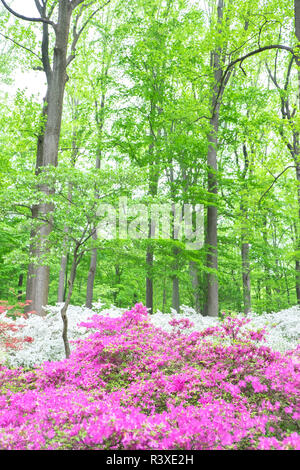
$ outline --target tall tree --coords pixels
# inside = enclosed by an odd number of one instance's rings
[[[100,8],[99,6],[78,29],[78,23],[85,9],[89,6],[96,3],[96,0],[84,5],[83,0],[61,0],[50,3],[46,0],[34,0],[40,16],[36,18],[24,16],[13,10],[5,1],[1,0],[5,8],[16,17],[26,21],[42,23],[41,60],[47,83],[47,89],[43,109],[43,126],[37,142],[36,169],[37,174],[49,165],[56,166],[58,161],[58,152],[63,106],[64,94],[67,78],[67,67],[75,57],[77,41],[90,19]],[[41,195],[41,203],[32,207],[32,217],[37,221],[44,221],[34,225],[32,232],[31,256],[37,259],[35,263],[30,263],[28,269],[26,298],[32,301],[31,307],[39,314],[44,314],[43,306],[47,305],[49,288],[49,264],[46,260],[48,249],[48,237],[52,229],[52,218],[53,206],[47,202],[47,198],[50,194],[47,184],[40,187]],[[50,40],[49,33],[50,26],[54,33],[54,44],[52,62],[50,58],[49,45]],[[69,37],[71,20],[74,14],[73,35],[70,53],[68,56]],[[56,13],[57,18],[56,22],[50,19]],[[79,11],[74,13],[81,4]]]

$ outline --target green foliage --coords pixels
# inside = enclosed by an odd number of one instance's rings
[[[207,158],[214,76],[211,61],[213,50],[222,49],[221,67],[224,72],[229,63],[261,47],[277,44],[294,46],[292,2],[285,0],[247,1],[233,0],[226,2],[222,24],[217,21],[216,2],[197,2],[149,0],[112,1],[94,16],[78,41],[76,58],[68,70],[63,121],[61,130],[58,168],[34,175],[37,137],[43,129],[42,103],[18,89],[12,98],[4,95],[0,107],[0,238],[0,297],[8,299],[17,292],[21,274],[24,279],[21,287],[23,298],[29,257],[30,233],[40,222],[32,220],[31,208],[34,204],[51,203],[54,208],[49,250],[44,260],[51,267],[49,303],[56,302],[61,256],[68,256],[67,282],[76,241],[92,232],[99,219],[96,214],[99,200],[116,205],[120,196],[127,196],[129,201],[149,204],[169,201],[217,206],[219,211],[218,240],[218,269],[220,310],[240,311],[244,308],[241,249],[243,244],[249,247],[248,263],[251,282],[252,309],[260,312],[277,310],[297,303],[295,290],[296,278],[295,265],[299,258],[299,190],[293,161],[289,147],[299,133],[298,72],[294,63],[291,67],[290,80],[286,83],[290,60],[289,53],[272,49],[252,56],[234,67],[221,101],[218,137],[218,196],[207,192]],[[175,240],[95,240],[91,235],[84,245],[73,292],[73,303],[84,303],[91,250],[98,247],[98,263],[95,277],[94,300],[126,307],[145,298],[145,278],[150,275],[154,284],[154,308],[166,311],[172,307],[172,282],[175,276],[180,280],[180,303],[195,306],[197,295],[203,312],[206,292],[207,246],[193,252]],[[0,60],[1,85],[12,83],[16,57],[21,68],[27,70],[40,67],[40,25],[10,19],[1,9],[0,26],[1,39]],[[290,97],[292,119],[282,115],[282,101]],[[144,259],[149,246],[153,248],[154,260],[151,270]],[[47,198],[37,187],[46,182],[53,191]],[[191,263],[195,263],[197,274],[192,280],[190,269]],[[51,30],[49,48],[53,49],[53,34]],[[275,77],[275,83],[270,78],[266,65]]]

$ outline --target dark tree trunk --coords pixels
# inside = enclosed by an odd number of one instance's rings
[[[67,256],[65,255],[63,255],[61,259],[61,263],[60,267],[59,278],[58,291],[57,302],[61,303],[62,302],[64,301],[65,283],[65,278],[67,262]]]
[[[23,291],[22,290],[23,282],[23,278],[24,276],[22,272],[19,276],[18,283],[18,294],[17,298],[19,302],[22,300]]]
[[[62,303],[65,299],[65,280],[67,271],[68,257],[67,253],[64,253],[61,258],[60,270],[59,274],[58,291],[57,302]],[[64,240],[63,251],[67,250],[66,249],[67,241],[66,239]]]
[[[94,283],[96,271],[97,263],[97,252],[98,252],[97,248],[93,248],[91,255],[90,265],[89,268],[87,284],[86,299],[86,304],[85,304],[87,308],[92,308],[93,299]]]
[[[189,266],[189,271],[193,290],[194,302],[194,307],[197,313],[200,313],[200,285],[199,278],[198,265],[194,261],[190,261]]]
[[[294,136],[295,157],[296,167],[296,176],[298,184],[298,190],[297,194],[298,198],[298,220],[296,236],[296,245],[297,253],[299,253],[300,247],[299,223],[300,219],[300,174],[299,141],[299,131]],[[299,99],[299,110],[300,108],[300,0],[294,0],[295,31],[295,34],[298,41],[297,48],[298,53],[296,57],[296,62],[298,69],[298,77]],[[300,306],[300,264],[299,255],[298,255],[295,263],[296,273],[296,290],[297,302]]]
[[[241,247],[242,267],[243,294],[244,312],[245,316],[246,315],[251,311],[251,290],[250,273],[249,250],[249,243],[247,242],[243,242]]]
[[[207,267],[214,270],[216,272],[209,272],[207,276],[207,316],[218,316],[219,305],[218,296],[218,278],[216,273],[218,269],[217,238],[217,208],[215,204],[207,207],[207,242],[208,246],[207,263]],[[207,162],[209,170],[208,177],[208,190],[211,195],[214,196],[214,202],[216,204],[217,186],[217,137],[219,116],[217,112],[213,117],[211,121],[212,130],[209,136],[209,149],[207,157]]]
[[[71,2],[59,1],[58,8],[58,18],[55,30],[56,40],[53,55],[53,64],[52,71],[49,64],[48,51],[48,25],[43,24],[43,39],[42,48],[44,69],[47,77],[47,90],[43,112],[45,119],[45,127],[43,133],[39,136],[38,141],[36,163],[36,172],[38,173],[42,171],[44,167],[57,165],[58,150],[63,106],[63,101],[65,86],[67,78],[66,70],[67,66],[67,51],[70,22],[72,11]],[[44,259],[49,249],[48,242],[48,237],[52,229],[51,215],[53,208],[51,204],[37,204],[32,210],[34,219],[47,219],[48,221],[39,223],[34,231],[34,235],[37,241],[32,243],[32,250],[31,255],[35,255],[37,259],[37,266],[30,264],[28,268],[28,276],[27,299],[32,300],[31,308],[41,315],[46,314],[43,308],[48,302],[49,278],[49,267]],[[45,194],[50,195],[52,190],[45,183],[38,189]]]
[[[152,279],[153,273],[153,248],[149,245],[147,246],[146,259],[147,274],[146,279],[146,306],[149,311],[150,314],[153,314],[153,277]]]
[[[296,225],[296,247],[297,253],[295,262],[296,278],[296,290],[297,304],[300,305],[300,261],[299,257],[300,247],[300,232],[299,234],[300,229],[299,225],[300,217],[300,162],[296,160],[296,175],[298,186],[297,196],[298,204],[298,222]]]
[[[165,313],[166,307],[166,279],[164,276],[163,289],[162,309],[162,313]]]
[[[240,205],[240,209],[242,218],[241,239],[241,247],[242,269],[243,300],[244,308],[244,314],[247,315],[251,310],[251,291],[250,268],[250,261],[249,257],[250,247],[248,239],[248,230],[247,226],[248,214],[248,203],[244,201],[242,195],[242,201]],[[248,194],[247,187],[247,179],[246,179],[249,168],[249,159],[246,144],[245,142],[243,145],[244,167],[242,175],[243,179],[243,187],[244,191]],[[252,173],[251,168],[249,173]]]
[[[70,278],[68,282],[68,288],[65,302],[63,307],[61,310],[61,315],[63,322],[63,331],[62,336],[64,344],[66,358],[69,358],[70,354],[70,348],[68,338],[68,323],[67,310],[70,303],[71,298],[77,269],[79,263],[82,256],[82,254],[78,256],[79,244],[77,244],[74,250],[72,264],[70,274]]]
[[[211,55],[211,65],[213,69],[214,79],[213,95],[211,104],[212,114],[210,121],[211,130],[208,139],[209,146],[207,155],[208,175],[208,191],[211,196],[211,200],[212,204],[207,207],[207,243],[208,247],[207,260],[207,267],[213,271],[207,273],[207,302],[206,311],[208,316],[218,316],[219,307],[218,290],[218,279],[217,275],[218,265],[217,240],[217,227],[218,217],[216,203],[216,197],[218,192],[217,183],[217,172],[218,168],[217,161],[217,153],[220,103],[226,83],[222,83],[222,67],[221,60],[222,48],[218,47]],[[224,0],[218,0],[217,15],[218,26],[221,33],[224,8]]]

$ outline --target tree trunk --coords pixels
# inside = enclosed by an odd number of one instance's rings
[[[248,240],[249,237],[247,224],[248,220],[248,204],[247,199],[245,202],[242,194],[240,208],[242,220],[241,235],[241,247],[242,269],[243,298],[244,310],[244,314],[247,315],[251,310],[251,292],[250,269],[250,263],[249,256],[250,246]],[[249,158],[246,145],[244,141],[243,148],[244,164],[244,168],[242,173],[243,181],[243,192],[248,193],[247,179],[247,175],[249,168]],[[250,171],[251,175],[252,173],[251,167]]]
[[[268,217],[264,216],[263,226],[264,226],[263,232],[264,250],[264,254],[263,267],[265,275],[264,281],[265,283],[266,303],[265,301],[267,312],[271,302],[272,294],[270,286],[270,276],[269,267],[267,259],[268,255],[268,246],[267,223],[267,218]]]
[[[94,283],[96,271],[97,263],[97,248],[93,248],[91,255],[91,257],[88,275],[87,285],[86,298],[86,302],[85,306],[88,308],[92,308],[93,297]]]
[[[298,190],[297,194],[298,198],[298,221],[296,235],[296,247],[297,253],[299,253],[300,247],[299,223],[300,219],[300,175],[299,142],[299,133],[298,131],[294,137],[295,156],[296,170],[296,176],[298,184]],[[295,28],[295,34],[298,41],[297,48],[296,64],[298,68],[298,73],[299,103],[299,110],[300,108],[300,0],[294,0],[294,6]],[[300,263],[299,254],[297,254],[297,258],[295,262],[296,274],[296,288],[297,304],[300,305]]]
[[[24,276],[22,272],[19,276],[18,283],[18,294],[17,298],[19,302],[22,300],[22,296],[23,294],[22,290],[23,282],[23,278]]]
[[[242,264],[242,270],[243,292],[244,314],[247,315],[251,310],[251,290],[250,273],[249,250],[249,243],[247,242],[242,242],[241,250]]]
[[[65,253],[61,258],[61,262],[59,275],[58,292],[57,302],[62,303],[65,299],[65,281],[66,273],[67,269],[68,257]]]
[[[36,162],[36,172],[39,173],[44,167],[57,165],[58,150],[60,134],[65,85],[67,78],[66,70],[67,66],[67,53],[68,39],[72,10],[70,2],[60,1],[58,5],[58,18],[55,31],[55,45],[53,55],[53,70],[49,69],[48,57],[43,56],[43,61],[47,79],[47,90],[43,112],[46,121],[44,130],[38,139]],[[34,231],[37,241],[32,248],[31,255],[35,255],[37,259],[37,266],[30,264],[28,268],[28,295],[27,299],[32,300],[31,308],[41,315],[46,313],[43,308],[48,302],[49,278],[49,267],[44,259],[49,250],[48,237],[52,229],[51,215],[53,208],[51,204],[38,204],[32,208],[33,217],[37,219],[47,219],[47,222],[41,222]],[[48,25],[43,24],[43,55],[45,42],[48,41]],[[47,195],[51,195],[51,190],[45,183],[39,187],[39,190]]]
[[[179,314],[180,306],[179,285],[179,280],[177,276],[174,276],[172,280],[172,288],[173,286],[172,293],[172,308],[176,310]]]
[[[194,303],[194,307],[197,313],[200,313],[200,291],[199,293],[200,286],[199,279],[198,266],[196,262],[192,261],[190,261],[189,266],[189,272],[193,289]]]
[[[150,240],[147,246],[146,257],[146,306],[151,315],[153,312],[153,273],[154,251],[153,246]],[[157,193],[159,174],[158,170],[155,166],[155,162],[154,159],[151,163],[149,170],[149,192],[148,192],[151,197],[156,197]],[[149,220],[149,224],[148,239],[151,240],[151,236],[152,230],[151,220]],[[150,154],[153,150],[152,143],[149,147]],[[160,135],[160,131],[158,131],[158,135]]]
[[[94,247],[92,251],[88,275],[87,283],[86,300],[86,304],[85,304],[87,308],[92,308],[93,299],[94,283],[96,272],[97,266],[97,262],[98,248]],[[101,169],[101,152],[100,149],[96,158],[96,169]],[[97,239],[97,235],[96,230],[92,238],[95,242]],[[105,107],[104,106],[104,98],[102,95],[101,108]],[[101,135],[103,125],[103,121],[101,121],[100,134]],[[95,197],[99,197],[96,191]]]
[[[212,113],[210,121],[211,130],[208,137],[208,141],[209,145],[207,157],[208,173],[208,191],[211,195],[211,200],[212,204],[207,207],[207,242],[208,246],[207,263],[208,268],[214,270],[214,272],[208,272],[207,277],[207,305],[206,310],[208,316],[218,316],[219,305],[218,292],[218,279],[217,275],[218,265],[217,240],[217,219],[218,217],[216,203],[216,197],[218,192],[217,185],[217,172],[218,168],[217,161],[217,154],[219,119],[220,100],[224,91],[225,85],[222,81],[222,74],[221,61],[222,47],[217,47],[215,51],[211,54],[211,65],[213,69],[214,77],[214,83],[212,101],[211,105]],[[224,0],[218,0],[217,17],[220,33],[222,30],[222,26],[224,7]]]
[[[150,314],[153,314],[153,281],[152,277],[153,273],[153,250],[152,246],[148,245],[147,247],[146,258],[146,267],[147,271],[146,280],[146,306],[149,311]]]
[[[67,310],[70,303],[71,298],[78,264],[81,257],[82,256],[78,257],[78,253],[79,245],[76,245],[74,251],[73,258],[70,275],[70,278],[68,282],[68,290],[65,303],[61,311],[61,315],[63,322],[63,331],[62,336],[64,344],[66,358],[69,358],[70,354],[70,348],[68,338],[68,323]]]
[[[162,313],[165,313],[166,307],[166,278],[164,275],[163,288],[163,294],[162,309]]]
[[[104,123],[104,109],[106,96],[104,90],[102,90],[100,106],[100,115],[98,112],[98,103],[96,98],[95,101],[95,118],[98,128],[98,135],[99,143],[98,150],[96,158],[96,169],[101,169],[102,154],[101,147],[102,132]],[[97,265],[97,254],[98,250],[97,248],[93,248],[91,256],[90,264],[87,283],[86,302],[86,308],[92,308],[93,299],[94,283],[96,273]],[[96,231],[92,238],[94,241],[97,240],[97,234]],[[108,67],[105,72],[102,71],[107,77]],[[96,190],[95,195],[97,199],[99,196]]]
[[[297,194],[298,206],[298,222],[296,225],[296,253],[297,251],[295,263],[296,277],[295,282],[296,280],[296,292],[297,304],[300,305],[300,261],[299,257],[300,249],[300,236],[299,232],[300,228],[299,226],[300,216],[300,162],[296,160],[296,175],[298,186]]]

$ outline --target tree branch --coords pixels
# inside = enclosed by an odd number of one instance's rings
[[[228,64],[223,74],[220,82],[219,89],[217,94],[212,112],[212,117],[213,117],[219,103],[219,99],[222,95],[224,90],[224,85],[228,80],[228,74],[231,74],[231,70],[236,64],[240,63],[240,67],[242,68],[241,65],[246,59],[250,57],[258,54],[267,50],[275,49],[279,49],[287,51],[291,53],[295,56],[294,50],[288,46],[280,45],[271,45],[262,47],[250,52],[239,58],[234,60]]]
[[[76,50],[76,46],[80,36],[87,25],[90,21],[96,14],[96,13],[102,9],[108,4],[109,4],[111,0],[107,0],[103,5],[95,10],[88,18],[84,23],[78,32],[77,31],[77,25],[80,17],[85,8],[95,3],[95,0],[94,0],[86,4],[82,5],[81,9],[76,17],[73,29],[73,39],[71,47],[71,52],[68,58],[67,59],[67,66],[70,64],[75,57]]]
[[[0,35],[13,43],[17,46],[18,46],[31,53],[32,54],[42,62],[42,58],[38,56],[35,52],[25,46],[24,46],[13,39],[0,32]]]
[[[15,11],[8,5],[7,4],[5,0],[1,0],[2,3],[7,10],[12,14],[18,18],[28,21],[33,22],[42,22],[48,24],[50,24],[55,30],[56,26],[55,23],[54,23],[50,20],[48,18],[44,18],[40,17],[41,18],[28,17],[18,13]]]
[[[272,183],[268,188],[263,194],[260,198],[258,202],[258,205],[260,205],[261,201],[263,198],[269,191],[282,174],[283,174],[290,168],[295,168],[295,166],[293,165],[289,165],[291,166],[286,167],[280,174],[275,177]]]
[[[71,2],[71,6],[72,10],[73,10],[82,3],[83,3],[84,0],[72,0]]]

